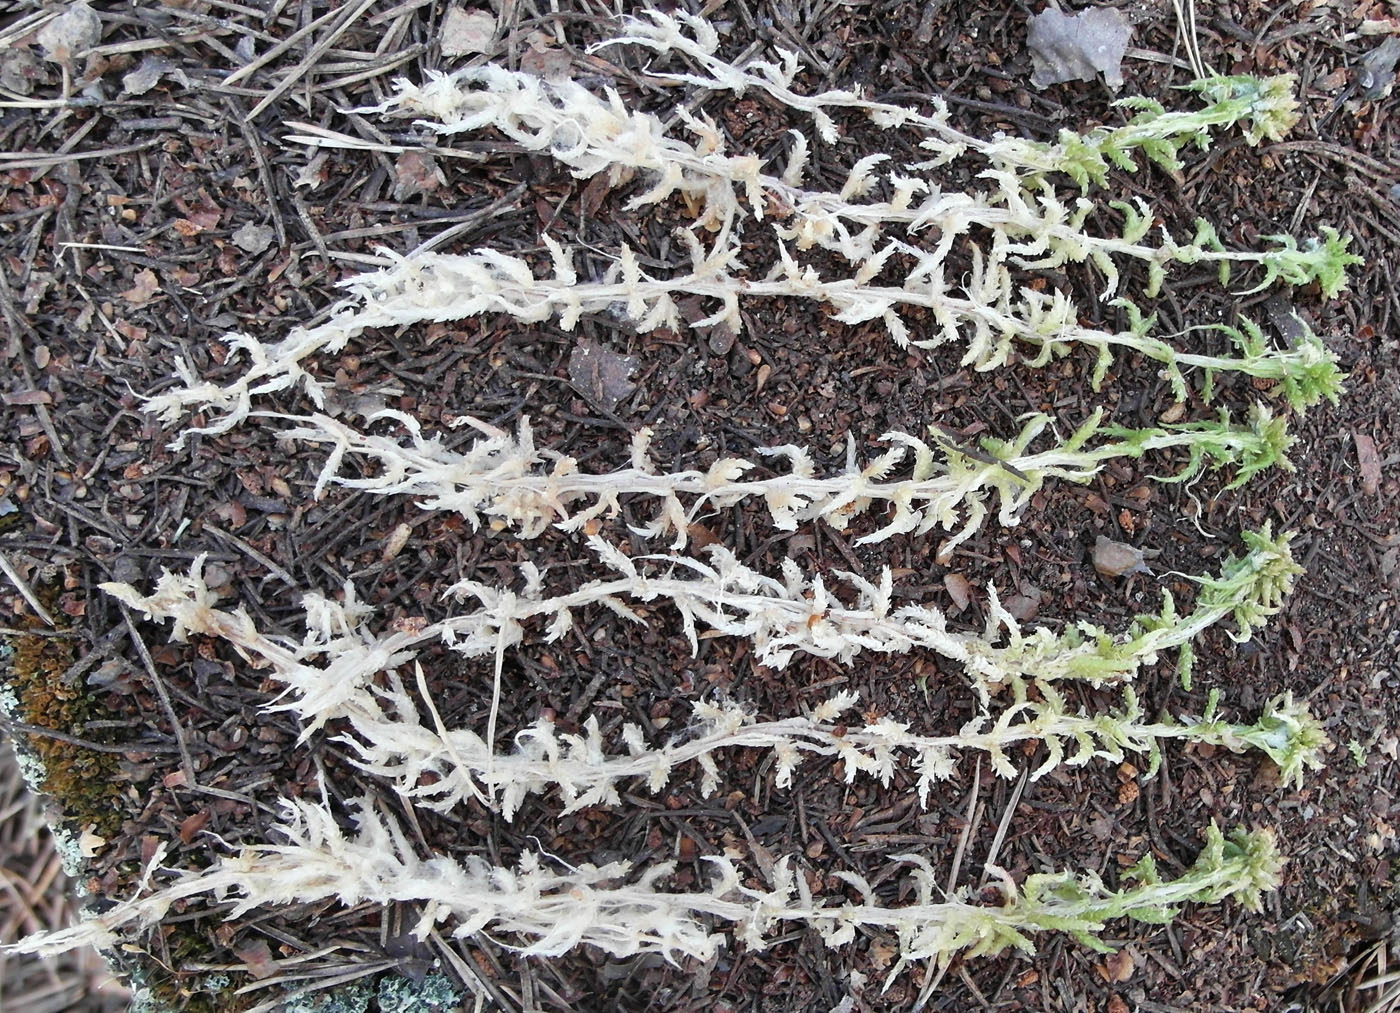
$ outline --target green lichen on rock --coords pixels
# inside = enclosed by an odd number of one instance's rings
[[[431,972],[418,982],[398,974],[386,974],[379,980],[377,999],[380,1013],[441,1013],[459,1008],[462,992],[448,977],[439,972]]]
[[[128,1013],[235,1013],[252,1008],[258,1000],[252,996],[235,993],[252,979],[247,975],[218,972],[168,976],[154,959],[142,954],[107,952],[113,971],[133,992]],[[152,970],[162,974],[157,978]]]
[[[331,990],[292,996],[283,1003],[282,1013],[367,1013],[373,994],[370,984],[358,981]]]

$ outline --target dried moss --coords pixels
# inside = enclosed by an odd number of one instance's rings
[[[89,729],[89,722],[120,718],[81,682],[67,683],[63,677],[77,659],[77,638],[54,635],[37,616],[16,616],[8,622],[13,628],[36,631],[33,635],[14,635],[0,642],[0,707],[16,721],[58,731],[104,745],[119,742],[108,728]],[[165,937],[154,952],[128,946],[105,953],[114,972],[133,989],[133,1009],[153,1013],[238,1013],[259,1003],[259,996],[234,994],[253,979],[248,973],[194,972],[182,968],[228,960],[227,950],[207,936],[208,923],[184,922],[161,930]],[[16,755],[31,787],[53,798],[61,810],[62,823],[51,828],[59,848],[77,855],[79,834],[89,827],[105,839],[118,835],[130,808],[123,794],[124,779],[117,754],[101,752],[39,734],[15,735]],[[57,605],[61,589],[55,583],[35,589],[43,605],[60,624],[66,615]],[[82,872],[64,863],[71,876]]]
[[[143,963],[131,968],[116,967],[115,971],[133,991],[132,1013],[237,1013],[252,1008],[258,1001],[253,995],[236,995],[237,990],[251,981],[250,975],[238,973],[210,972],[195,974],[157,975],[152,972],[161,970],[159,963],[151,957],[143,955]],[[131,961],[133,957],[123,956],[121,961]]]
[[[22,722],[105,744],[113,742],[109,729],[88,730],[88,723],[115,717],[83,684],[67,684],[63,677],[76,659],[76,640],[67,637],[36,634],[10,637],[12,653],[7,667],[13,717]],[[77,833],[91,826],[99,836],[111,837],[120,830],[124,806],[120,803],[122,779],[117,754],[100,752],[43,735],[30,734],[16,737],[20,751],[28,754],[26,765],[40,777],[33,787],[56,800],[62,810],[64,819]],[[54,583],[35,591],[58,622],[64,613],[55,607],[61,589]],[[44,630],[42,621],[32,616],[17,617],[13,624],[20,629]]]
[[[180,970],[192,964],[207,964],[227,959],[227,952],[208,938],[198,922],[189,922],[170,927],[166,941],[169,964],[167,969],[164,956],[144,955],[153,969],[145,984],[151,995],[162,1003],[164,1010],[177,1010],[183,1013],[234,1013],[251,1008],[260,1001],[254,995],[235,995],[236,991],[253,980],[248,973],[206,972],[190,972]]]

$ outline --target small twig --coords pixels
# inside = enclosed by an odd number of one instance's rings
[[[406,1],[367,19],[365,23],[366,27],[374,27],[394,20],[404,13],[410,13],[432,2],[432,0],[406,0]]]
[[[20,18],[0,32],[0,48],[8,49],[12,45],[27,35],[35,33],[46,23],[53,20],[60,15],[57,9],[48,11],[38,11]]]
[[[252,153],[257,166],[259,178],[263,187],[272,216],[279,249],[284,249],[288,246],[285,224],[278,201],[278,193],[263,145],[249,122],[235,115],[233,118],[240,128],[244,136],[245,142]]]
[[[41,403],[30,406],[50,442],[50,447],[59,463],[65,470],[72,470],[73,464],[63,447],[51,415],[46,405]]]
[[[97,752],[115,754],[125,754],[175,751],[176,747],[161,743],[130,742],[118,744],[104,744],[46,727],[13,720],[0,715],[0,730],[11,736],[22,734],[49,738]]]
[[[82,677],[99,661],[111,655],[115,644],[125,634],[121,628],[113,628],[106,633],[95,643],[91,645],[90,649],[64,671],[59,679],[60,684],[67,686],[75,686]]]
[[[384,59],[375,65],[344,76],[325,81],[315,86],[314,91],[320,93],[331,91],[378,77],[421,56],[429,47],[420,43]]]
[[[979,813],[978,799],[980,788],[981,757],[979,756],[976,763],[972,788],[968,806],[965,826],[954,854],[950,870],[946,894],[951,897],[955,891],[963,858]]]
[[[297,583],[291,574],[266,555],[241,538],[210,523],[205,522],[203,528],[210,533],[236,547],[291,587],[296,587]]]
[[[994,1008],[983,994],[976,986],[971,977],[968,973],[965,966],[960,966],[958,972],[960,978],[976,998],[984,1010],[992,1010]]]
[[[260,56],[229,74],[220,84],[224,87],[232,85],[255,72],[274,60],[284,52],[295,45],[303,38],[326,22],[333,19],[339,13],[338,9],[333,8],[295,32]]]
[[[167,690],[150,653],[134,623],[130,611],[126,606],[122,606],[122,613],[133,642],[136,647],[169,721],[182,759],[182,769],[188,785],[197,785],[198,781],[183,730],[176,716]]]
[[[288,992],[269,1002],[265,1002],[250,1009],[247,1013],[267,1013],[272,1010],[282,1008],[293,999],[320,991],[324,991],[394,967],[398,960],[387,960],[374,963],[361,964],[348,971],[341,972]],[[283,983],[283,979],[267,979],[244,987],[234,994],[244,994],[254,988]],[[286,977],[305,977],[304,974]]]
[[[519,184],[491,204],[473,213],[468,217],[422,242],[407,256],[411,257],[428,252],[461,235],[480,223],[497,215],[504,208],[514,209],[516,201],[526,188],[525,184]]]
[[[51,627],[57,626],[51,615],[8,560],[4,554],[0,552],[0,570],[11,582],[17,589],[28,605],[41,620]]]
[[[284,77],[278,84],[273,87],[245,117],[245,121],[252,121],[313,68],[316,62],[344,32],[348,30],[363,13],[373,4],[376,0],[361,0],[357,5],[346,14],[338,25],[329,31],[308,53],[305,58]]]
[[[61,164],[71,161],[86,159],[111,159],[117,156],[145,150],[161,143],[160,139],[154,139],[140,143],[111,148],[60,154],[52,154],[18,151],[0,152],[0,170],[10,172],[26,168],[30,169]]]
[[[1019,804],[1021,797],[1030,775],[1030,771],[1028,767],[1023,772],[1006,807],[984,863],[983,873],[978,886],[985,885],[990,878],[997,854],[1004,841],[1012,816]]]
[[[457,980],[475,996],[479,1005],[483,996],[490,996],[497,1008],[508,1012],[516,1009],[495,984],[486,977],[484,970],[473,962],[466,960],[454,950],[434,927],[430,933],[430,938],[457,976]]]
[[[329,250],[306,205],[294,191],[290,197],[297,214],[303,225],[307,234],[324,262],[328,264],[330,260]]]

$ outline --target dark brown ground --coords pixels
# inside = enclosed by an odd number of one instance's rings
[[[292,119],[379,141],[422,138],[411,128],[338,112],[378,100],[393,76],[438,67],[439,4],[372,2],[324,52],[308,54],[332,19],[232,87],[224,77],[280,40],[328,9],[323,3],[275,3],[271,12],[220,0],[161,5],[101,4],[102,48],[75,66],[71,108],[5,108],[0,119],[0,306],[8,333],[0,494],[20,511],[0,550],[70,627],[56,638],[13,641],[32,668],[70,675],[49,718],[91,741],[126,744],[115,788],[73,801],[68,814],[104,838],[89,866],[89,887],[119,898],[155,839],[176,839],[173,864],[208,862],[212,838],[257,840],[267,805],[315,789],[318,763],[341,798],[368,787],[332,743],[294,750],[292,722],[259,711],[275,689],[216,644],[167,645],[163,629],[137,626],[192,757],[199,790],[186,784],[170,720],[119,609],[95,585],[116,578],[143,584],[205,552],[264,626],[296,632],[300,592],[353,580],[385,620],[441,613],[440,590],[463,575],[506,584],[526,558],[582,581],[595,571],[578,540],[554,533],[530,543],[473,534],[457,519],[362,495],[309,496],[321,455],[250,426],[170,452],[170,433],[140,413],[140,396],[167,387],[176,354],[223,378],[221,334],[235,327],[275,338],[326,307],[360,266],[339,256],[382,244],[402,252],[461,222],[446,248],[538,249],[539,231],[611,251],[623,240],[653,250],[684,210],[624,213],[628,189],[609,194],[482,135],[459,139],[471,158],[439,157],[446,183],[414,194],[392,154],[329,151],[299,186],[309,153],[282,140]],[[812,570],[896,568],[904,596],[946,604],[945,574],[973,582],[967,625],[981,626],[980,589],[992,580],[1051,625],[1088,617],[1114,628],[1159,605],[1161,585],[1190,600],[1181,578],[1106,580],[1087,561],[1096,534],[1158,550],[1157,572],[1212,572],[1246,525],[1293,528],[1308,574],[1267,632],[1242,649],[1216,629],[1201,642],[1193,693],[1162,664],[1139,687],[1150,712],[1198,713],[1210,688],[1242,719],[1283,689],[1308,698],[1337,746],[1303,791],[1284,790],[1255,757],[1169,751],[1162,773],[1136,790],[1133,767],[1064,771],[1026,787],[997,860],[1019,876],[1055,866],[1115,871],[1150,849],[1172,875],[1194,859],[1205,822],[1274,826],[1290,860],[1283,887],[1256,917],[1231,904],[1187,910],[1170,928],[1115,924],[1109,960],[1048,934],[1037,956],[955,963],[929,1002],[939,1010],[1365,1010],[1379,993],[1356,987],[1381,966],[1396,911],[1397,655],[1400,290],[1395,283],[1400,215],[1397,101],[1361,102],[1352,71],[1383,36],[1354,34],[1383,4],[1200,4],[1202,55],[1222,73],[1298,73],[1305,117],[1287,142],[1256,150],[1227,135],[1176,179],[1156,171],[1114,175],[1112,192],[1144,195],[1178,234],[1204,214],[1233,246],[1339,225],[1368,262],[1343,297],[1325,304],[1308,291],[1281,293],[1340,356],[1351,377],[1343,402],[1297,422],[1296,474],[1268,473],[1236,495],[1213,477],[1190,491],[1145,480],[1169,461],[1111,467],[1089,487],[1051,486],[1014,532],[990,526],[941,568],[933,539],[898,539],[865,548],[826,527],[776,534],[755,511],[726,510],[705,524],[761,570],[790,555]],[[370,337],[313,370],[433,422],[466,413],[505,425],[528,413],[542,443],[599,470],[624,462],[629,433],[651,424],[657,461],[678,468],[784,441],[811,445],[821,465],[840,465],[845,440],[940,425],[1007,434],[1019,414],[1046,409],[1071,428],[1099,403],[1122,425],[1151,424],[1171,403],[1151,364],[1120,360],[1100,394],[1086,388],[1087,359],[969,375],[953,353],[897,354],[879,326],[842,327],[813,306],[750,304],[745,334],[631,334],[595,318],[574,333],[491,318]],[[680,777],[663,794],[559,819],[557,802],[536,800],[509,826],[482,810],[417,820],[433,848],[506,860],[538,844],[568,860],[681,858],[680,888],[703,875],[700,857],[728,845],[889,878],[888,854],[919,849],[945,868],[967,825],[972,764],[922,813],[903,784],[844,786],[831,768],[809,763],[793,791],[775,792],[762,757],[737,755],[720,796],[705,800]],[[710,4],[735,53],[756,39],[803,50],[812,88],[857,83],[908,102],[931,90],[949,96],[960,127],[1035,136],[1122,118],[1100,83],[1027,91],[1026,4],[737,2]],[[501,729],[522,727],[547,707],[567,726],[590,713],[641,722],[659,742],[697,696],[721,690],[777,716],[850,685],[873,712],[897,714],[925,731],[956,729],[973,707],[958,675],[914,654],[841,668],[815,659],[772,673],[733,640],[707,640],[693,659],[664,608],[645,632],[590,614],[566,642],[511,659]],[[527,963],[477,939],[458,950],[509,1009],[827,1010],[846,997],[852,970],[869,977],[856,1009],[906,1009],[920,990],[921,970],[878,992],[894,941],[866,936],[841,953],[798,931],[762,953],[728,949],[708,968],[601,959],[594,953]],[[321,907],[221,922],[189,912],[122,959],[143,967],[167,1002],[210,1009],[201,968],[356,944],[422,968],[392,937],[410,913]],[[572,58],[573,72],[660,110],[677,98],[636,78],[637,54],[573,49],[607,31],[602,12],[582,6],[556,16],[512,2],[497,54],[514,62]],[[1186,106],[1169,3],[1125,6],[1136,27],[1125,90]],[[636,391],[608,412],[569,383],[568,358],[581,336],[641,359]],[[1231,299],[1206,271],[1177,270],[1157,310],[1170,331],[1239,309],[1267,322],[1266,294]],[[779,156],[785,128],[809,124],[758,98],[707,102],[740,151]],[[446,724],[484,724],[490,667],[443,657],[431,674]],[[983,774],[963,877],[977,876],[1015,785]],[[811,184],[837,184],[857,156],[899,143],[852,118],[837,149],[818,148]],[[158,84],[123,96],[122,78],[147,56],[166,63]],[[249,223],[273,230],[265,251],[248,254],[232,238]],[[61,94],[57,66],[39,62],[32,99]],[[384,541],[402,520],[415,525],[408,547],[385,560]],[[1092,313],[1093,278],[1077,267],[1064,277]],[[1258,392],[1235,381],[1220,401],[1241,410]],[[251,124],[244,118],[277,84],[296,78]],[[30,627],[7,582],[8,629]],[[530,47],[558,26],[573,47]],[[1197,333],[1178,340],[1219,350],[1219,339]],[[8,4],[8,25],[39,8]],[[353,967],[348,950],[315,965]],[[751,264],[768,253],[758,228]]]

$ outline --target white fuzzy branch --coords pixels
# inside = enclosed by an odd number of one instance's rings
[[[437,923],[449,920],[454,938],[486,933],[511,940],[522,955],[558,956],[580,945],[593,945],[616,957],[655,952],[670,960],[712,957],[724,939],[709,926],[726,924],[748,948],[763,949],[777,930],[787,925],[813,927],[830,947],[850,944],[859,930],[887,931],[898,937],[900,957],[890,981],[910,962],[943,962],[964,950],[971,956],[999,953],[1009,947],[1035,952],[1030,935],[1047,929],[1067,932],[1098,949],[1109,949],[1096,939],[1108,919],[1127,916],[1152,921],[1169,920],[1180,903],[1236,897],[1256,911],[1263,891],[1276,889],[1282,864],[1270,834],[1237,832],[1228,840],[1212,825],[1198,861],[1176,881],[1161,882],[1149,855],[1125,875],[1125,886],[1114,892],[1095,874],[1051,873],[1034,875],[1019,885],[998,868],[999,905],[974,904],[961,892],[943,901],[933,865],[921,854],[892,855],[890,860],[909,866],[913,901],[888,907],[867,879],[850,870],[835,873],[860,900],[814,894],[801,870],[785,857],[774,863],[767,888],[747,885],[730,855],[706,857],[716,875],[706,888],[682,894],[661,889],[675,864],[655,863],[634,880],[629,863],[585,864],[555,873],[539,855],[526,852],[515,869],[492,866],[481,858],[419,857],[396,821],[361,798],[353,835],[343,831],[331,811],[308,801],[284,800],[280,832],[287,844],[256,844],[201,871],[183,873],[172,885],[149,896],[126,901],[72,929],[32,936],[5,951],[56,954],[84,945],[112,946],[119,942],[117,930],[155,925],[176,901],[207,894],[234,900],[230,919],[264,906],[335,901],[345,904],[419,904],[422,912],[411,933],[424,939]]]
[[[1035,781],[1061,766],[1078,767],[1099,759],[1120,763],[1128,751],[1149,757],[1155,771],[1162,743],[1176,739],[1234,749],[1261,748],[1287,766],[1285,780],[1301,780],[1304,765],[1317,766],[1322,732],[1305,708],[1284,697],[1271,702],[1257,724],[1237,727],[1222,720],[1148,721],[1130,689],[1121,711],[1091,715],[1070,710],[1065,700],[1045,684],[1032,699],[1019,684],[1015,700],[995,717],[980,713],[954,735],[932,736],[912,733],[908,724],[888,717],[849,726],[836,720],[856,704],[856,693],[844,693],[816,708],[811,715],[761,721],[739,703],[696,704],[696,720],[688,734],[658,748],[648,748],[640,728],[628,723],[620,732],[626,754],[606,743],[596,717],[587,719],[581,734],[562,734],[544,718],[514,737],[515,751],[494,756],[486,741],[469,729],[435,730],[423,726],[411,695],[395,680],[389,689],[376,692],[393,713],[366,707],[351,716],[353,733],[341,739],[358,755],[357,763],[369,774],[390,779],[399,795],[433,811],[448,813],[466,798],[499,798],[502,818],[511,820],[526,797],[558,789],[567,813],[590,806],[619,806],[618,784],[638,783],[653,795],[673,780],[678,766],[694,763],[700,768],[699,794],[713,796],[722,781],[717,753],[737,748],[771,751],[776,761],[774,787],[788,789],[798,764],[808,757],[824,757],[842,761],[846,783],[867,775],[887,787],[899,771],[915,779],[920,806],[925,809],[936,784],[952,776],[963,751],[984,752],[999,776],[1015,777],[1019,769],[1008,750],[1027,742],[1044,742],[1048,753],[1029,775]]]
[[[856,516],[883,508],[890,511],[888,522],[857,539],[857,544],[875,543],[903,533],[953,532],[940,551],[945,555],[977,531],[993,510],[989,500],[1000,500],[995,514],[1001,527],[1012,527],[1046,481],[1088,482],[1108,460],[1176,449],[1189,450],[1192,463],[1171,481],[1191,478],[1208,460],[1212,467],[1241,466],[1235,485],[1266,466],[1292,467],[1285,454],[1293,439],[1264,405],[1255,405],[1245,426],[1230,424],[1229,419],[1162,429],[1132,430],[1103,426],[1100,409],[1064,442],[1034,453],[1028,449],[1052,423],[1047,415],[1028,416],[1013,439],[983,438],[980,447],[960,446],[932,431],[933,445],[903,432],[883,434],[889,448],[863,467],[856,463],[852,441],[844,475],[818,478],[808,450],[792,444],[756,449],[761,458],[787,463],[788,471],[770,478],[749,478],[756,462],[736,457],[720,458],[705,470],[661,471],[649,456],[651,430],[644,428],[633,437],[630,467],[599,473],[581,472],[574,458],[536,446],[529,418],[521,418],[515,435],[467,416],[454,421],[482,434],[464,450],[447,449],[439,435],[425,436],[417,418],[387,409],[368,417],[402,424],[410,443],[364,432],[328,416],[259,415],[300,424],[283,436],[332,447],[313,492],[319,498],[328,482],[379,495],[414,496],[423,510],[455,510],[476,529],[511,530],[535,539],[551,525],[565,532],[586,530],[599,518],[617,516],[623,496],[645,496],[662,500],[654,520],[634,531],[646,536],[669,535],[676,550],[686,546],[689,526],[706,510],[726,508],[747,500],[762,501],[776,529],[789,531],[818,518],[843,531]],[[345,475],[347,460],[366,461],[364,478]],[[911,464],[911,478],[891,477]],[[1096,434],[1108,438],[1090,446]],[[687,507],[679,497],[695,497]]]

